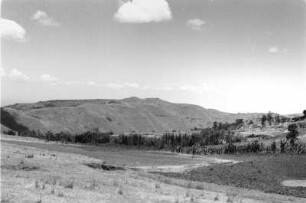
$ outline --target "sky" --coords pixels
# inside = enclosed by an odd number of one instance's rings
[[[306,0],[136,0],[1,0],[1,105],[57,99],[119,99],[134,96],[142,98],[157,97],[174,103],[189,103],[233,113],[244,112],[266,112],[270,111],[285,114],[302,112],[306,107],[306,37]]]

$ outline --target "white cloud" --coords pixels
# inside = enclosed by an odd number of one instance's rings
[[[25,36],[26,32],[24,28],[14,21],[13,20],[5,19],[1,18],[0,22],[1,38],[5,39],[14,40],[20,42],[24,42],[25,40]]]
[[[92,86],[99,86],[99,84],[93,81],[89,81],[88,80],[87,85]]]
[[[126,83],[122,84],[125,86],[123,87],[136,88],[140,88],[140,84],[134,82],[132,83]]]
[[[168,21],[172,19],[172,15],[171,10],[167,1],[165,0],[131,0],[123,3],[121,5],[116,13],[115,12],[114,18],[118,21],[122,23],[144,23],[157,22]]]
[[[275,53],[279,52],[279,48],[277,47],[270,47],[268,50],[269,53]]]
[[[0,76],[1,78],[5,76],[6,76],[6,73],[5,69],[1,68],[0,69]]]
[[[277,54],[275,53],[283,54],[287,54],[288,52],[289,51],[285,48],[280,48],[276,46],[274,46],[269,48],[268,47],[267,51],[272,54]]]
[[[191,85],[185,84],[187,85],[182,85],[178,88],[181,90],[184,90],[197,91],[198,89],[199,88],[193,85]]]
[[[56,84],[72,85],[80,85],[87,84],[81,81],[64,81],[62,82],[57,82]]]
[[[194,30],[200,31],[202,27],[206,22],[200,19],[196,18],[195,19],[191,19],[187,21],[187,26]]]
[[[9,77],[15,80],[27,81],[31,79],[26,75],[20,71],[16,69],[14,69],[9,73]]]
[[[121,84],[115,83],[110,83],[102,85],[103,86],[116,89],[121,89],[125,87]]]
[[[101,83],[93,81],[89,81],[88,80],[87,85],[92,86],[106,87],[109,88],[118,89],[129,88],[140,89],[141,87],[141,85],[137,83],[133,82],[119,83]]]
[[[55,26],[55,27],[59,26],[59,23],[55,21],[52,17],[49,17],[47,13],[45,11],[37,10],[35,14],[34,13],[32,17],[31,18],[31,19],[36,21],[40,24],[44,26]]]
[[[213,92],[219,94],[224,94],[224,91],[221,89],[216,87],[216,86],[209,84],[205,83],[201,83],[203,84],[193,85],[187,84],[179,86],[178,87],[179,90],[190,91],[197,93],[197,94],[201,94],[207,92]]]
[[[48,82],[55,83],[59,82],[59,79],[48,74],[44,74],[40,76],[40,80],[45,81],[43,82]]]

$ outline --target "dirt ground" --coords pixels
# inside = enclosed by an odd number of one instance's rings
[[[287,187],[282,184],[283,181],[290,180],[302,180],[300,182],[306,179],[306,155],[284,154],[277,154],[273,155],[248,155],[237,157],[239,156],[226,156],[235,159],[240,159],[241,162],[234,164],[224,164],[212,165],[208,167],[201,167],[182,173],[162,173],[165,175],[170,177],[181,178],[189,180],[195,180],[209,182],[224,185],[260,190],[265,192],[296,196],[306,198],[306,187]]]
[[[183,161],[187,161],[182,165],[188,165],[192,166],[201,162],[204,166],[216,162],[224,163],[224,159],[220,159],[213,157],[192,158],[191,156],[184,156],[167,154],[151,155],[149,151],[147,156],[138,156],[144,159],[150,157],[164,159],[161,165],[157,165],[158,161],[154,160],[141,161],[134,158],[130,160],[130,164],[125,166],[123,170],[109,170],[95,169],[87,166],[86,163],[101,163],[106,160],[108,164],[112,158],[119,158],[115,155],[110,157],[109,153],[101,153],[90,156],[92,153],[83,154],[70,152],[66,150],[67,146],[54,143],[49,143],[45,145],[43,141],[30,138],[11,137],[6,135],[1,135],[1,202],[104,202],[116,202],[120,203],[129,202],[189,202],[305,202],[305,199],[282,195],[265,193],[255,190],[251,190],[228,186],[217,185],[212,183],[184,180],[165,177],[161,175],[149,173],[145,170],[132,167],[138,161],[137,167],[163,167],[167,168],[168,165],[178,167]],[[116,148],[117,154],[123,153],[127,156],[135,155],[133,150],[129,155],[127,148],[120,153],[120,148]],[[70,149],[79,150],[79,145],[69,145]],[[166,160],[172,160],[167,166]],[[233,164],[230,159],[227,164]],[[31,142],[31,146],[26,144]],[[144,153],[139,150],[139,154]],[[51,146],[44,149],[47,145]]]

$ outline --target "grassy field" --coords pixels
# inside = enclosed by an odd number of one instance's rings
[[[116,202],[120,203],[129,202],[137,203],[150,202],[169,202],[173,203],[184,202],[235,202],[239,203],[266,202],[305,202],[305,199],[294,197],[295,194],[285,196],[283,195],[269,193],[237,187],[216,184],[199,177],[194,182],[189,178],[173,178],[154,173],[147,173],[151,170],[141,170],[141,167],[177,168],[183,166],[184,174],[192,173],[196,171],[200,172],[203,178],[205,174],[202,170],[213,168],[217,172],[211,174],[218,176],[217,167],[226,167],[233,163],[230,159],[234,159],[245,162],[233,164],[233,167],[240,167],[242,163],[250,164],[248,157],[238,156],[196,156],[146,151],[110,145],[98,146],[66,144],[61,144],[54,142],[46,142],[32,138],[1,135],[1,202],[33,202],[37,203],[46,202]],[[111,165],[124,166],[124,170],[106,170],[100,167],[103,162]],[[253,158],[253,164],[257,166],[261,158]],[[295,177],[303,176],[302,172],[296,171]],[[197,169],[193,166],[206,166]],[[250,169],[246,166],[240,170]],[[225,174],[228,168],[223,168]],[[268,175],[264,171],[262,175]],[[300,160],[296,159],[294,163]],[[100,166],[98,168],[91,166]]]
[[[154,151],[138,150],[134,147],[130,147],[107,144],[98,146],[88,145],[61,144],[50,143],[41,141],[40,143],[34,142],[29,142],[9,140],[5,140],[2,142],[24,146],[33,147],[37,148],[66,153],[71,153],[81,155],[89,156],[93,158],[100,159],[110,164],[121,166],[135,167],[139,166],[170,165],[178,165],[195,164],[203,160],[201,156],[195,156],[179,154],[175,154],[168,152]]]

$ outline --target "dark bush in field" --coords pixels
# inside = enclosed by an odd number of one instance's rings
[[[4,134],[11,135],[16,135],[16,132],[12,131],[13,130],[9,130],[7,131],[3,131]]]
[[[82,143],[89,143],[96,144],[109,143],[111,138],[112,132],[107,132],[103,133],[98,131],[91,132],[89,131],[81,134],[73,135],[69,133],[62,132],[58,133],[55,134],[49,131],[44,136],[47,141],[59,141],[67,143],[67,142]]]
[[[109,171],[118,170],[126,170],[122,167],[120,167],[107,164],[103,162],[104,163],[86,163],[85,165],[92,168],[96,169],[100,169]]]

